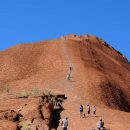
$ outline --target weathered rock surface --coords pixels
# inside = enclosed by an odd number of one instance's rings
[[[129,122],[130,118],[130,113],[129,115],[130,107],[130,64],[126,58],[120,52],[116,50],[101,39],[94,36],[89,35],[81,36],[71,35],[56,39],[37,43],[27,44],[21,44],[6,50],[0,53],[0,111],[6,110],[7,108],[17,110],[27,104],[23,109],[22,113],[26,120],[27,118],[31,119],[33,115],[39,118],[38,112],[34,112],[37,104],[38,104],[38,100],[24,99],[8,99],[4,100],[5,98],[2,99],[4,93],[21,93],[23,90],[28,91],[36,90],[34,92],[36,94],[37,90],[33,88],[44,89],[47,93],[51,91],[55,93],[65,93],[67,97],[67,101],[63,104],[65,109],[61,114],[61,118],[68,116],[70,121],[69,125],[69,129],[73,130],[78,129],[86,129],[86,127],[90,129],[97,126],[97,123],[100,117],[104,117],[103,118],[108,126],[115,130],[125,130],[130,128]],[[96,105],[97,109],[97,118],[86,119],[79,119],[79,105],[82,104],[85,106],[89,102],[91,106]],[[66,77],[69,71],[71,64],[72,66],[72,70],[70,74],[70,81],[66,80]],[[73,124],[73,119],[77,125]],[[24,92],[24,96],[28,94]],[[50,116],[48,113],[47,115],[49,118]],[[61,129],[60,127],[57,129]]]

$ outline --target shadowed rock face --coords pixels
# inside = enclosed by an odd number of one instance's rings
[[[3,120],[7,120],[12,121],[14,122],[19,121],[20,117],[21,117],[23,116],[19,113],[13,110],[7,112],[5,112],[2,117],[3,117]]]
[[[117,51],[103,40],[94,36],[89,35],[79,36],[74,35],[70,35],[57,39],[29,44],[23,44],[15,46],[0,53],[0,93],[6,93],[8,88],[9,93],[15,93],[20,92],[24,89],[29,90],[36,86],[40,89],[42,88],[46,91],[59,92],[63,92],[70,96],[73,94],[73,98],[78,99],[78,102],[81,102],[86,99],[93,104],[98,105],[104,107],[108,107],[125,111],[130,111],[130,64],[126,58],[118,51]],[[19,101],[19,104],[13,103],[9,104],[0,100],[3,105],[0,108],[4,109],[8,107],[13,108],[14,106],[17,107],[25,101]],[[68,74],[70,66],[72,66],[70,77],[70,81],[66,81],[66,75]]]

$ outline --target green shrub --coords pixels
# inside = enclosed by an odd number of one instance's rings
[[[20,126],[22,126],[22,130],[29,130],[29,124],[26,122],[24,121],[20,123]]]

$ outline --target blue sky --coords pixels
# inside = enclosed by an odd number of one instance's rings
[[[112,46],[118,50],[126,56],[130,61],[130,50],[129,52],[130,46],[130,0],[1,0],[0,3],[0,50],[4,50],[8,48],[17,44],[34,42],[49,39],[57,38],[63,35],[73,34],[82,35],[87,34],[91,34],[99,37],[103,39]]]

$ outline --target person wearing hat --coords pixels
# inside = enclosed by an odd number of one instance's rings
[[[64,117],[66,118],[62,119],[61,123],[62,129],[63,130],[67,130],[68,122],[68,117]]]

